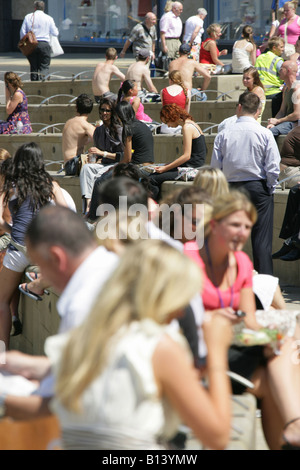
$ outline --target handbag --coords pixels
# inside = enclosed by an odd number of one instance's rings
[[[33,52],[36,48],[38,44],[35,34],[33,31],[34,19],[34,13],[33,15],[32,26],[30,31],[23,36],[20,40],[18,44],[18,47],[21,51],[26,57],[32,54]]]
[[[50,41],[51,53],[51,57],[55,57],[64,54],[64,51],[61,46],[57,36],[50,35]]]

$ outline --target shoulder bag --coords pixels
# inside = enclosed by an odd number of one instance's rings
[[[21,51],[26,57],[32,54],[32,53],[36,48],[38,44],[38,42],[35,35],[33,31],[34,19],[34,15],[33,13],[32,25],[31,30],[23,36],[23,38],[19,41],[18,46],[18,47]]]

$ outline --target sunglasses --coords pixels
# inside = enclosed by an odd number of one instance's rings
[[[109,109],[104,108],[100,108],[99,111],[103,113],[111,113],[111,110]]]

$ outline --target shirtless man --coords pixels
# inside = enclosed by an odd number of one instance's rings
[[[93,136],[95,128],[96,127],[87,121],[88,115],[92,112],[93,106],[93,101],[85,93],[78,96],[76,103],[76,111],[77,113],[75,117],[68,120],[65,124],[62,135],[62,149],[64,160],[64,164],[65,174],[68,176],[73,176],[78,175],[79,158],[84,149],[85,145],[89,142],[93,140]]]
[[[209,72],[207,72],[205,68],[200,65],[200,63],[188,57],[190,53],[191,48],[189,44],[184,43],[180,46],[179,51],[180,57],[171,61],[169,65],[169,72],[176,70],[180,71],[182,78],[183,82],[187,88],[191,91],[191,96],[197,95],[196,96],[197,101],[207,101],[207,96],[203,91],[207,89],[211,79]],[[202,88],[200,89],[193,88],[192,84],[192,80],[195,72],[203,76],[203,81]]]
[[[109,83],[113,75],[117,76],[121,81],[125,81],[125,76],[114,63],[117,58],[117,52],[115,48],[108,48],[106,51],[106,62],[101,62],[96,66],[92,80],[92,89],[96,102],[99,103],[101,98],[107,98],[116,101],[117,99],[117,95],[111,92],[109,88]]]
[[[138,57],[136,62],[130,65],[125,76],[125,80],[134,80],[137,84],[139,92],[138,96],[140,97],[141,93],[143,93],[142,84],[144,80],[147,90],[152,93],[158,93],[158,92],[152,81],[148,65],[147,65],[150,59],[150,50],[142,48],[144,49],[140,49]]]

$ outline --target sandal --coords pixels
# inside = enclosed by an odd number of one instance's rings
[[[17,317],[17,319],[13,321],[12,326],[12,330],[10,336],[17,336],[21,334],[22,332],[23,327],[21,322]]]
[[[22,287],[22,284],[19,285],[19,290],[25,295],[26,295],[32,299],[38,301],[42,301],[43,299],[40,295],[36,294],[28,289],[27,284],[25,284],[25,288]]]
[[[25,272],[25,275],[30,282],[33,282],[34,280],[38,279],[38,273],[36,272]],[[45,295],[50,295],[50,292],[48,290],[44,289],[42,294],[40,295],[47,294]]]
[[[295,445],[290,443],[284,434],[282,436],[285,442],[286,443],[282,446],[282,450],[300,450],[300,445]],[[298,417],[291,420],[284,426],[284,430],[286,430],[289,425],[298,420],[300,420],[300,417]]]

